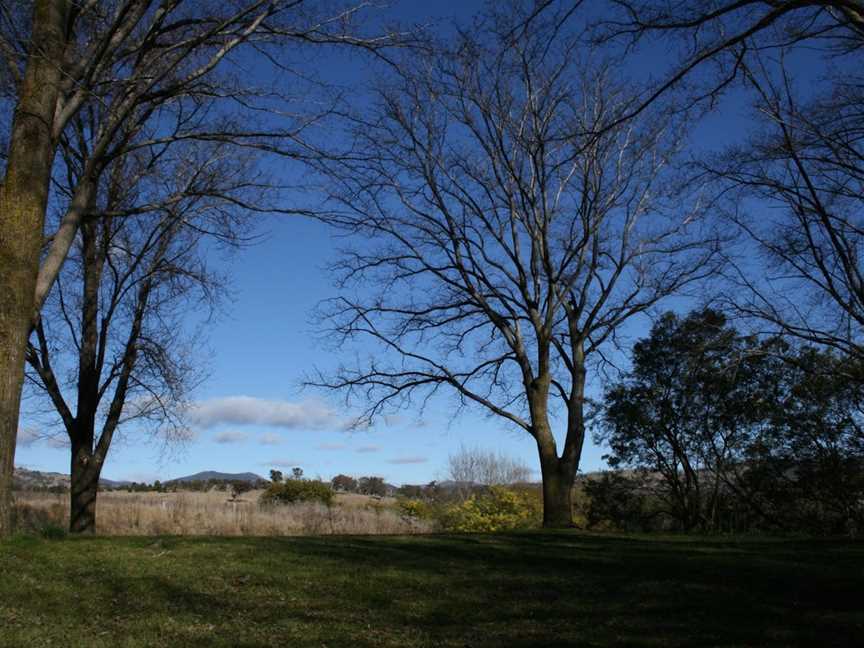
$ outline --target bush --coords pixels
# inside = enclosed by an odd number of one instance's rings
[[[382,477],[367,476],[369,477],[361,477],[358,481],[358,492],[371,496],[382,497],[386,496],[386,485]]]
[[[331,484],[332,488],[336,491],[342,491],[352,493],[356,492],[358,488],[358,481],[352,477],[342,474],[340,474],[332,479]]]
[[[17,532],[25,534],[43,535],[43,530],[50,527],[56,527],[62,530],[67,522],[64,516],[65,508],[62,504],[56,503],[47,508],[16,501],[13,510],[13,527]]]
[[[231,491],[231,498],[235,499],[244,493],[251,491],[254,487],[249,482],[237,480],[233,480],[229,482]]]
[[[432,506],[428,503],[418,499],[400,499],[397,503],[397,509],[400,515],[404,518],[429,520],[434,517],[434,512]]]
[[[462,503],[450,506],[446,509],[443,521],[443,526],[449,530],[460,532],[489,532],[538,527],[542,520],[542,502],[539,491],[535,489],[493,486],[483,493],[471,496]]]
[[[271,484],[260,497],[260,503],[265,504],[283,504],[301,502],[319,502],[328,506],[332,505],[333,492],[329,484],[314,480],[288,479],[283,482]]]
[[[606,472],[598,479],[586,481],[584,485],[584,496],[588,500],[586,515],[588,526],[593,529],[632,532],[651,531],[658,520],[653,512],[640,480],[617,473]]]
[[[47,540],[61,540],[67,538],[67,532],[64,527],[54,524],[47,524],[39,530],[41,537]]]

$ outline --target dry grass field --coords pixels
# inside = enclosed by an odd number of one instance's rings
[[[331,507],[309,503],[275,506],[260,506],[257,501],[261,491],[250,491],[233,502],[225,492],[132,493],[120,491],[108,491],[99,494],[97,506],[97,533],[101,535],[206,535],[229,536],[274,536],[348,534],[412,534],[432,531],[427,523],[402,517],[393,507],[393,500],[372,498],[364,495],[337,494]],[[15,497],[19,528],[26,531],[53,525],[64,528],[68,525],[68,495],[34,492],[16,492]]]

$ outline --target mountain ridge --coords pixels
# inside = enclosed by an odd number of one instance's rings
[[[57,489],[69,489],[71,481],[70,474],[56,472],[33,470],[15,466],[13,476],[13,490],[25,491]],[[253,483],[260,481],[267,481],[262,477],[252,472],[236,473],[229,473],[218,471],[209,470],[164,481],[165,484],[177,483],[181,484],[194,481],[241,481]],[[114,480],[102,478],[98,481],[101,487],[120,488],[132,484],[132,480]]]
[[[56,472],[32,470],[20,467],[15,467],[13,474],[13,490],[48,490],[54,488],[69,489],[71,481],[70,475]],[[131,483],[127,481],[117,481],[103,478],[99,480],[100,486],[107,487],[119,487]]]
[[[243,481],[253,483],[259,481],[267,481],[262,477],[253,472],[233,473],[227,473],[218,471],[208,470],[189,475],[168,480],[163,483],[167,484],[176,483],[181,483],[193,481]]]

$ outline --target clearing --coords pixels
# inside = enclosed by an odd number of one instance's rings
[[[19,537],[0,543],[0,646],[375,646],[730,646],[859,645],[864,635],[864,544],[838,541],[748,540],[608,536],[571,532],[534,532],[502,535],[254,538],[242,537],[81,538],[54,540]]]

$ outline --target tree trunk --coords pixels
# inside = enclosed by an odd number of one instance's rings
[[[0,537],[11,533],[11,490],[26,345],[34,315],[33,306],[43,235],[43,228],[54,149],[51,133],[59,86],[70,4],[68,0],[37,0],[34,9],[31,46],[13,120],[5,174],[0,192]]]
[[[547,453],[541,453],[541,465],[543,496],[543,528],[570,528],[574,527],[572,505],[572,488],[575,476],[575,470],[569,469],[565,462],[555,456]]]
[[[572,488],[581,455],[582,438],[584,431],[581,421],[581,400],[572,408],[568,417],[568,432],[562,457],[558,456],[556,441],[549,425],[547,409],[549,378],[549,373],[544,371],[542,379],[535,380],[529,387],[528,394],[534,434],[540,459],[543,495],[543,527],[548,528],[570,528],[574,526],[572,508]],[[578,397],[581,393],[581,384],[574,380],[574,388]]]
[[[77,444],[73,442],[71,466],[70,519],[70,532],[77,534],[94,534],[96,529],[96,502],[101,466],[87,444]]]
[[[553,477],[544,477],[543,484],[543,494],[544,512],[543,527],[548,528],[569,528],[574,526],[572,511],[572,480],[564,480],[557,474]]]

